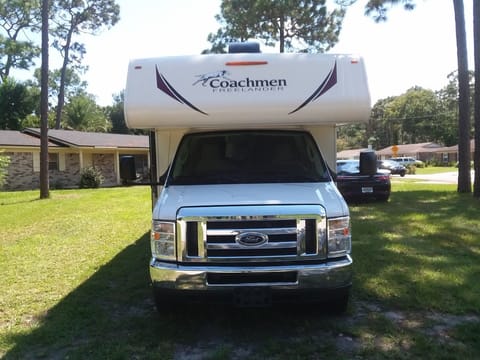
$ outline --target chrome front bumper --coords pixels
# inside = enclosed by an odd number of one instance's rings
[[[267,287],[273,290],[330,290],[350,287],[352,282],[352,260],[349,255],[338,260],[331,260],[325,263],[313,264],[266,266],[186,266],[162,262],[153,258],[150,263],[150,276],[154,287],[160,290],[177,290],[181,293],[188,290],[203,291],[222,291],[240,287]]]

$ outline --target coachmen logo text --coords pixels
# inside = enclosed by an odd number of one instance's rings
[[[248,77],[237,80],[229,78],[230,73],[224,69],[219,71],[198,75],[197,74],[198,79],[191,85],[196,85],[200,83],[202,86],[210,88],[214,92],[254,92],[277,91],[282,91],[287,85],[287,79],[252,79]]]
[[[198,84],[209,89],[214,93],[246,93],[274,91],[282,91],[287,87],[287,83],[286,79],[252,79],[248,77],[240,79],[233,79],[229,78],[229,73],[225,70],[218,71],[197,75],[197,80],[193,82],[192,86],[198,86]],[[320,83],[318,87],[301,103],[295,108],[288,112],[288,115],[294,114],[312,102],[316,100],[337,84],[337,64],[335,61],[330,70]],[[174,87],[159,70],[158,66],[156,66],[156,85],[159,90],[176,101],[189,107],[193,110],[204,115],[208,116],[209,114],[198,107],[188,100],[178,91]]]

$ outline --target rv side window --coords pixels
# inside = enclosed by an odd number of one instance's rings
[[[325,164],[312,137],[308,133],[300,131],[266,131],[230,131],[188,134],[182,141],[175,158],[167,185],[212,184],[258,183],[301,182],[311,182],[328,181],[329,177]]]

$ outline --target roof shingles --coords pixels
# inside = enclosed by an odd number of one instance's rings
[[[65,146],[76,147],[87,147],[110,148],[144,148],[148,149],[149,145],[148,140],[148,136],[122,134],[104,133],[87,132],[68,130],[60,130],[50,129],[48,132],[49,140]],[[25,130],[25,132],[34,136],[40,136],[40,130],[30,128]]]
[[[13,130],[0,130],[0,146],[11,147],[40,147],[40,138],[31,136],[21,132]],[[49,146],[56,147],[59,145],[49,142]]]

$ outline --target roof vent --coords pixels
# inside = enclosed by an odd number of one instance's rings
[[[256,42],[238,42],[236,43],[230,43],[228,49],[228,53],[260,53],[260,44]]]

